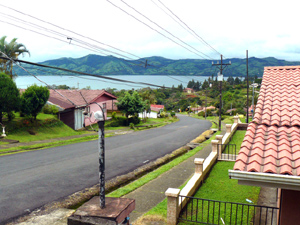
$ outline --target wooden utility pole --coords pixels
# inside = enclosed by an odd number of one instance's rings
[[[247,69],[246,70],[247,74],[246,72],[247,87],[247,108],[246,119],[246,123],[249,123],[249,85],[248,70],[248,50],[246,50],[246,65]]]
[[[223,65],[223,55],[221,55],[221,61],[220,65],[219,63],[216,64],[212,63],[212,66],[218,66],[220,70],[220,74],[218,76],[218,81],[220,81],[219,92],[220,90],[220,95],[219,112],[219,129],[217,130],[221,131],[221,117],[222,101],[222,89],[223,73],[223,68],[224,70],[226,66],[231,65],[231,62],[230,62],[226,64],[224,63]]]

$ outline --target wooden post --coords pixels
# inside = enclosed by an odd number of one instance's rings
[[[165,193],[165,194],[167,197],[167,225],[176,225],[177,223],[177,218],[179,214],[180,213],[178,203],[179,205],[179,197],[180,189],[170,188],[169,187]]]

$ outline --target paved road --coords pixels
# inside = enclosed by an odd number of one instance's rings
[[[42,206],[47,203],[67,196],[75,192],[94,185],[98,183],[98,152],[97,141],[91,141],[89,142],[81,143],[35,151],[0,157],[0,224],[5,224],[5,222]],[[180,121],[163,127],[124,135],[107,138],[105,139],[106,177],[107,180],[119,175],[124,174],[135,169],[143,164],[147,160],[152,161],[184,145],[204,131],[210,128],[211,122],[196,119],[186,116],[180,116]]]

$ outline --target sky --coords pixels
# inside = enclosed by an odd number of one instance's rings
[[[9,41],[13,38],[18,38],[18,42],[24,44],[30,52],[30,56],[26,56],[20,59],[37,62],[64,57],[78,58],[89,54],[112,55],[130,60],[144,57],[157,56],[173,59],[199,59],[220,60],[220,53],[226,58],[245,58],[247,49],[250,57],[273,57],[290,61],[300,61],[300,34],[298,13],[299,1],[293,0],[279,1],[259,0],[246,1],[216,0],[212,1],[196,0],[92,0],[83,1],[73,0],[53,0],[49,1],[31,0],[0,0],[0,37],[7,36],[6,40]],[[153,23],[141,15],[148,17]]]

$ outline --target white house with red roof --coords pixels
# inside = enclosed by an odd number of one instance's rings
[[[249,125],[233,170],[229,170],[229,176],[233,179],[237,179],[240,184],[273,187],[278,188],[280,214],[278,218],[278,224],[283,225],[300,224],[300,209],[299,205],[300,199],[300,66],[287,66],[283,67],[265,67],[263,78],[258,100],[256,107],[254,119]]]
[[[97,122],[96,121],[93,116],[93,112],[99,111],[100,109],[96,102],[104,109],[105,118],[107,118],[106,108],[106,104],[112,102],[117,99],[115,96],[109,93],[104,90],[50,90],[50,96],[47,104],[56,105],[59,109],[59,114],[58,116],[60,120],[73,129],[77,130],[83,128],[84,124],[86,126]],[[88,112],[87,116],[83,115],[84,110]]]

